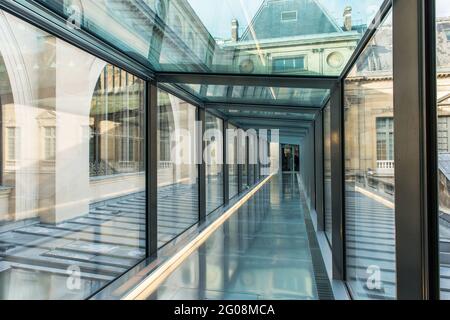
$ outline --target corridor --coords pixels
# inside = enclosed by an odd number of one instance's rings
[[[149,299],[226,299],[233,300],[250,299],[316,299],[325,297],[332,299],[331,287],[326,277],[319,277],[317,270],[323,270],[323,262],[319,259],[313,259],[308,234],[313,225],[305,222],[309,218],[304,199],[301,195],[297,174],[280,174],[273,177],[251,198],[241,207],[193,253],[150,295]]]

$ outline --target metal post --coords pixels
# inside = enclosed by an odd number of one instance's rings
[[[206,212],[206,166],[205,162],[203,158],[203,154],[206,147],[206,144],[203,138],[206,127],[205,118],[206,114],[204,109],[198,107],[198,120],[201,125],[201,129],[198,134],[200,135],[199,142],[200,142],[198,147],[200,148],[198,156],[202,157],[199,159],[200,163],[198,168],[199,174],[199,221],[205,221],[207,213]]]
[[[344,226],[345,222],[344,215],[344,181],[343,172],[344,168],[343,125],[343,110],[342,87],[339,83],[332,91],[330,100],[331,108],[331,168],[332,180],[331,184],[332,190],[332,241],[333,271],[333,278],[337,280],[345,280],[345,235]]]
[[[316,166],[315,170],[316,188],[316,205],[317,223],[317,227],[318,231],[325,231],[324,224],[324,177],[323,146],[323,138],[324,140],[323,131],[323,114],[321,111],[315,119],[315,159]]]
[[[146,257],[154,256],[157,252],[158,247],[157,242],[158,237],[157,218],[157,169],[158,163],[157,148],[158,102],[157,98],[158,90],[155,83],[151,81],[146,81],[146,106],[146,119],[147,123],[146,130],[146,155],[145,159],[146,175]]]
[[[393,0],[393,74],[395,153],[395,202],[397,299],[427,299],[437,297],[439,289],[439,275],[437,229],[437,170],[436,131],[435,64],[435,48],[433,39],[435,26],[434,17],[435,13],[433,1],[423,0]]]
[[[229,122],[225,120],[223,122],[223,182],[224,204],[228,204],[229,202],[229,173],[228,154],[228,146],[227,135],[227,131],[229,127]]]

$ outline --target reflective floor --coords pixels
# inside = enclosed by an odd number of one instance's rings
[[[148,299],[251,299],[318,299],[317,286],[305,221],[303,199],[301,199],[296,174],[276,175],[264,186],[215,232],[208,239],[204,244],[184,261]]]
[[[0,299],[82,299],[88,297],[121,275],[145,257],[145,192],[139,192],[124,197],[93,204],[88,213],[58,224],[45,224],[35,220],[0,231]],[[158,188],[158,245],[162,246],[180,234],[198,221],[198,191],[196,185],[175,184]],[[80,272],[80,282],[76,288],[69,287],[68,282],[76,271]],[[209,183],[210,194],[215,194],[215,184]],[[212,198],[209,200],[218,203],[219,199]]]

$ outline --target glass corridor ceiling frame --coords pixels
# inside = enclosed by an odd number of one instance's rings
[[[213,102],[225,105],[239,103],[243,105],[250,105],[255,103],[285,106],[295,106],[301,108],[314,106],[319,109],[323,108],[329,96],[329,92],[323,93],[323,98],[306,104],[295,99],[291,101],[272,99],[268,101],[259,101],[254,96],[250,102],[238,98],[229,100],[227,96],[221,97],[208,98],[206,94],[196,93],[186,88],[186,84],[203,85],[232,86],[231,91],[240,86],[258,86],[267,87],[273,92],[273,87],[298,89],[306,88],[311,92],[317,89],[332,89],[346,71],[371,30],[370,26],[362,37],[340,76],[281,75],[275,74],[268,75],[260,74],[236,74],[230,73],[222,74],[202,72],[204,73],[168,72],[161,72],[155,71],[155,67],[146,59],[134,53],[131,49],[106,40],[97,36],[88,28],[75,29],[69,26],[61,9],[56,6],[63,2],[54,0],[5,0],[0,4],[0,8],[10,12],[35,25],[59,37],[66,39],[71,43],[124,69],[147,80],[154,80],[159,83],[164,82],[170,83],[173,90],[187,96],[199,106],[203,107]],[[141,5],[145,4],[143,0],[134,0],[134,4]],[[156,19],[159,17],[149,14],[147,16]],[[382,7],[391,1],[385,0]],[[212,112],[221,113],[217,110]]]
[[[205,5],[200,6],[193,0],[137,0],[129,1],[63,0],[34,0],[53,11],[59,16],[141,61],[156,72],[259,75],[273,75],[277,74],[309,76],[338,76],[342,70],[367,28],[367,21],[372,18],[378,8],[382,4],[382,0],[365,0],[352,3],[356,10],[346,5],[347,1],[335,0],[332,5],[323,0],[292,0],[283,2],[271,0],[254,0],[245,2],[234,0],[212,0],[207,2],[211,10],[205,10]],[[295,14],[295,19],[287,20],[283,19],[283,14],[287,11]],[[238,19],[245,22],[245,31],[240,35]],[[221,11],[213,10],[222,7]],[[335,11],[332,15],[330,9]]]

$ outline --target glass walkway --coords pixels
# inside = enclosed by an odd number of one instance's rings
[[[280,174],[273,177],[265,185],[222,225],[193,253],[150,295],[149,299],[240,299],[316,299],[325,296],[329,299],[333,298],[328,280],[324,281],[317,270],[323,269],[312,256],[308,229],[313,227],[305,222],[308,216],[305,201],[301,196],[297,174]]]

